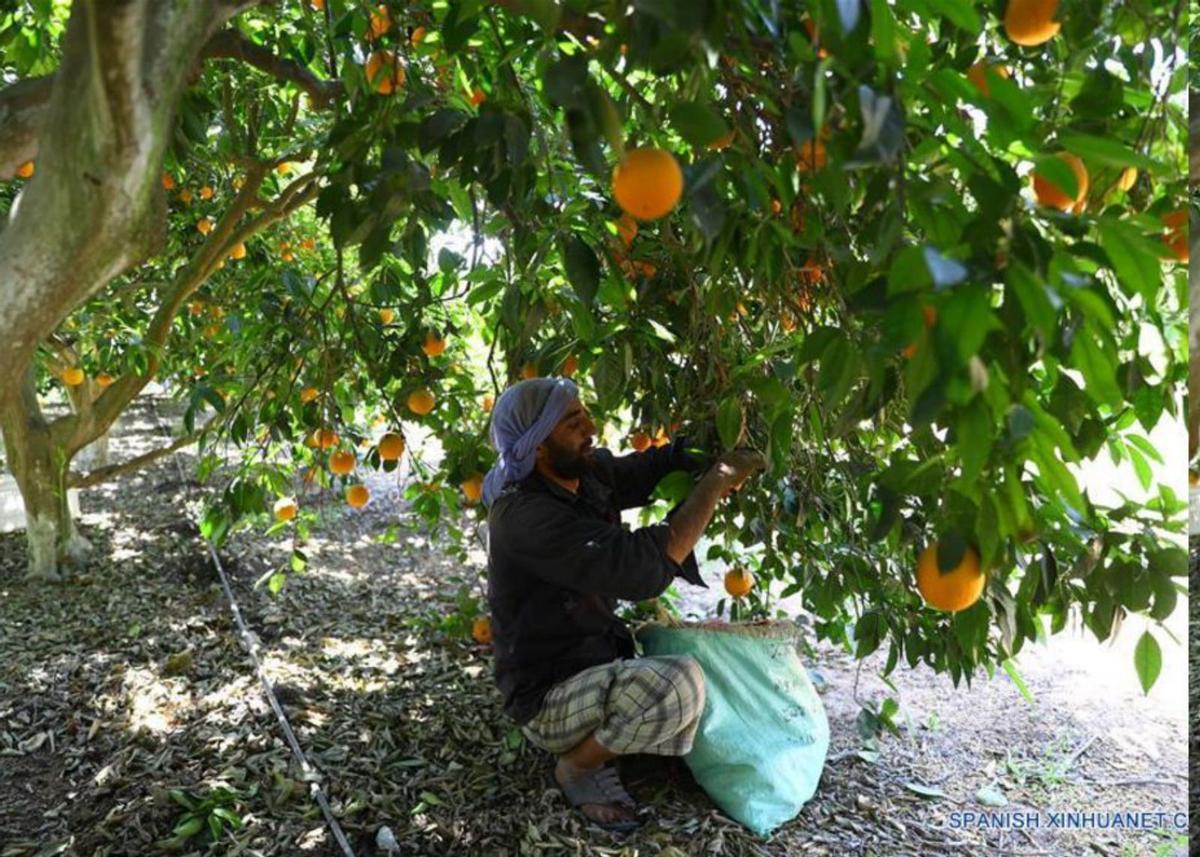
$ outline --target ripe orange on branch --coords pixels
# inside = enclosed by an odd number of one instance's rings
[[[627,150],[621,161],[614,169],[612,179],[613,196],[623,211],[635,218],[645,221],[658,219],[670,213],[678,203],[683,191],[683,175],[678,163],[672,154],[664,150],[653,148]]]
[[[369,28],[368,32],[371,39],[378,39],[390,30],[392,23],[389,10],[386,5],[380,5],[370,12]]]
[[[162,175],[162,187],[166,190],[172,190],[175,186],[175,181],[172,175],[168,172],[164,172]]]
[[[395,319],[395,311],[389,308],[383,308],[379,310],[379,318],[384,325],[389,324]]]
[[[398,460],[404,452],[405,446],[403,438],[398,434],[389,432],[383,435],[380,439],[377,446],[379,454],[381,460],[387,461]]]
[[[369,489],[364,485],[358,484],[349,487],[346,492],[345,497],[347,504],[353,508],[362,508],[369,502],[370,496]]]
[[[951,612],[961,611],[973,605],[982,595],[986,582],[986,574],[981,570],[979,556],[973,547],[967,547],[958,565],[945,574],[940,573],[938,566],[938,543],[934,542],[927,546],[919,556],[916,577],[918,590],[928,604],[940,610]]]
[[[207,235],[212,230],[214,223],[208,218],[201,218],[197,223],[197,228],[202,234]]]
[[[528,362],[523,365],[521,372],[521,377],[526,380],[533,379],[538,377],[538,370],[536,364]]]
[[[302,403],[307,404],[317,399],[319,395],[319,391],[314,387],[306,387],[301,390],[299,398]]]
[[[813,138],[800,147],[797,157],[797,170],[802,173],[812,173],[824,168],[827,162],[827,154],[825,145],[821,140]]]
[[[366,64],[365,71],[367,80],[376,93],[383,94],[390,94],[403,86],[405,82],[405,72],[403,66],[399,64],[394,53],[389,50],[377,50],[370,55]]]
[[[483,475],[477,472],[473,472],[461,485],[461,489],[469,505],[473,505],[479,502],[482,496]]]
[[[24,179],[30,178],[34,175],[35,169],[35,164],[33,160],[29,160],[19,165],[16,171],[17,177]]]
[[[411,411],[419,415],[426,415],[433,410],[435,403],[435,398],[432,392],[426,389],[420,389],[410,394],[407,400],[407,405]]]
[[[445,339],[439,338],[434,332],[428,332],[422,345],[422,349],[427,356],[432,357],[438,356],[444,352],[446,347]]]
[[[566,377],[572,377],[578,369],[578,359],[573,355],[569,355],[564,361],[561,370],[561,374]]]
[[[1039,203],[1065,212],[1071,209],[1086,198],[1089,186],[1088,170],[1079,157],[1069,152],[1060,152],[1056,156],[1070,166],[1076,177],[1077,189],[1074,196],[1070,196],[1058,186],[1035,171],[1033,175],[1033,186],[1035,195]]]
[[[1059,0],[1009,0],[1004,19],[1005,32],[1013,43],[1025,46],[1035,46],[1043,44],[1057,35],[1061,28],[1061,22],[1053,20],[1058,8]]]
[[[491,643],[493,638],[490,620],[488,616],[479,616],[474,619],[471,633],[476,642],[486,645]]]
[[[281,522],[293,520],[297,513],[297,506],[296,502],[293,498],[288,497],[278,499],[273,506],[273,513],[276,520]]]
[[[83,370],[77,367],[70,367],[62,372],[62,379],[65,384],[69,386],[77,386],[82,384],[85,378]]]
[[[1008,69],[1001,65],[993,65],[983,62],[977,62],[968,69],[966,76],[985,97],[990,97],[990,89],[987,82],[986,72],[989,70],[998,76],[1007,79],[1009,75]]]
[[[110,374],[102,372],[96,376],[96,383],[102,388],[109,386],[113,383],[114,379]]]
[[[642,452],[649,448],[652,442],[650,436],[644,432],[638,431],[633,434],[630,439],[630,443],[633,449],[638,452]]]
[[[353,472],[356,460],[352,453],[344,451],[340,451],[333,454],[330,459],[329,466],[330,471],[336,475],[346,475]]]
[[[1163,236],[1162,240],[1175,260],[1184,263],[1188,263],[1190,255],[1188,236],[1188,212],[1186,208],[1166,213],[1162,219],[1167,231]]]
[[[727,572],[724,578],[724,586],[727,593],[735,599],[743,597],[751,591],[755,582],[753,575],[748,571],[740,567],[735,567]]]

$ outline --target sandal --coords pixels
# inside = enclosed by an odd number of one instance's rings
[[[555,779],[553,767],[549,773],[549,778],[554,787],[560,790],[574,808],[587,804],[611,805],[616,804],[636,810],[637,804],[623,787],[615,769],[606,764],[591,771],[578,779],[563,786]],[[608,831],[622,833],[630,832],[641,826],[641,820],[620,820],[609,822],[602,822],[583,814],[588,821]]]

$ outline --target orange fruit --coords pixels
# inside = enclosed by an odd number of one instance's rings
[[[650,278],[654,277],[657,271],[656,266],[649,262],[638,262],[634,265],[643,277]]]
[[[1075,197],[1068,196],[1063,190],[1034,171],[1033,177],[1034,192],[1038,203],[1064,211],[1068,211],[1087,196],[1089,181],[1087,169],[1080,158],[1068,152],[1059,152],[1057,157],[1069,164],[1076,177],[1078,187]]]
[[[369,56],[365,69],[367,81],[378,94],[390,94],[404,85],[405,81],[405,72],[403,66],[398,63],[395,54],[388,50],[379,50],[374,52]]]
[[[1025,46],[1036,46],[1044,43],[1057,35],[1061,27],[1061,22],[1052,20],[1058,8],[1059,0],[1009,0],[1004,17],[1004,29],[1010,40],[1017,44]]]
[[[204,306],[202,302],[198,301],[194,301],[189,304],[189,312],[191,316],[200,316],[204,310]]]
[[[306,238],[301,240],[301,249],[308,251],[314,251],[316,247],[316,243],[314,239],[310,238]]]
[[[1188,222],[1188,212],[1185,208],[1166,213],[1162,217],[1162,221],[1165,227],[1171,231],[1177,231],[1185,227]]]
[[[378,442],[377,447],[381,460],[387,461],[398,460],[404,452],[405,446],[403,438],[398,434],[389,432],[383,435]]]
[[[329,462],[329,468],[332,473],[336,475],[347,475],[353,471],[356,463],[355,457],[352,453],[344,451],[339,451],[332,455]]]
[[[900,352],[901,356],[907,359],[911,359],[916,356],[918,349],[918,345],[915,343],[909,343]]]
[[[654,148],[630,149],[614,169],[612,177],[612,187],[613,195],[622,210],[633,217],[645,221],[658,219],[670,213],[678,203],[683,191],[683,174],[674,156],[666,151]]]
[[[244,178],[241,176],[237,176],[232,179],[231,184],[234,190],[240,190],[244,185]]]
[[[633,449],[638,452],[642,452],[649,448],[652,442],[650,436],[644,432],[639,431],[634,433],[630,438],[630,442]]]
[[[383,308],[379,310],[379,317],[383,324],[389,324],[394,320],[395,314],[394,310],[387,308]]]
[[[719,151],[725,149],[733,142],[734,136],[734,130],[730,129],[729,131],[706,144],[707,149]]]
[[[294,255],[290,252],[284,252],[281,256],[281,260],[285,262],[292,262],[294,259]]]
[[[483,401],[482,406],[485,413],[490,413],[494,406],[494,400],[492,396],[486,396]]]
[[[779,215],[782,210],[782,205],[780,200],[776,199],[771,199],[771,210],[773,215]]]
[[[77,386],[83,383],[85,376],[83,370],[77,367],[70,367],[62,372],[62,379],[65,384],[69,386]]]
[[[166,190],[172,190],[175,186],[175,181],[172,175],[168,172],[164,171],[162,175],[162,187]],[[31,165],[30,174],[32,174],[32,163]]]
[[[435,398],[432,392],[426,389],[420,389],[411,393],[407,400],[407,406],[413,412],[419,415],[426,415],[432,411],[435,405]]]
[[[313,432],[312,439],[315,446],[323,450],[329,449],[337,445],[339,441],[339,436],[332,430],[323,428],[319,428]]]
[[[199,194],[202,200],[210,200],[213,196],[213,189],[209,186],[205,185],[200,189]]]
[[[311,8],[317,11],[322,11],[325,6],[325,0],[309,0],[309,4]]]
[[[197,228],[202,234],[206,235],[213,229],[213,222],[208,218],[201,218],[197,224]]]
[[[789,311],[785,310],[781,313],[780,322],[780,327],[786,334],[794,331],[796,327],[796,321],[793,315]]]
[[[637,220],[626,213],[621,216],[617,222],[617,228],[619,236],[626,247],[631,245],[638,232]]]
[[[114,382],[114,378],[110,374],[102,372],[97,375],[95,379],[97,384],[102,388],[105,388]]]
[[[473,106],[478,106],[486,100],[486,95],[482,89],[476,87],[471,93],[469,97],[470,104]]]
[[[427,333],[422,348],[425,354],[430,357],[435,357],[441,355],[444,351],[446,347],[446,342],[431,331]]]
[[[1134,167],[1128,167],[1123,170],[1118,179],[1117,184],[1118,189],[1127,193],[1133,187],[1136,182],[1138,175],[1138,170]]]
[[[491,643],[493,638],[490,620],[488,616],[484,615],[475,618],[472,627],[471,633],[473,638],[480,644],[486,645]]]
[[[536,364],[531,362],[528,362],[523,365],[521,372],[521,377],[524,379],[533,379],[538,377],[538,372]]]
[[[178,196],[181,202],[185,204],[190,204],[194,196],[190,190],[186,188],[181,190]]]
[[[33,177],[35,170],[35,164],[33,160],[29,160],[19,165],[16,171],[16,176],[22,179],[27,179]]]
[[[410,37],[410,42],[414,47],[420,44],[425,38],[427,34],[427,29],[423,26],[418,26],[412,33]]]
[[[667,445],[670,443],[670,439],[665,430],[661,428],[659,430],[653,439],[652,442],[655,447],[662,447]]]
[[[944,575],[939,572],[937,554],[938,544],[934,542],[926,547],[919,556],[916,576],[917,588],[927,603],[940,610],[951,612],[961,611],[973,605],[982,595],[986,582],[986,575],[980,568],[978,553],[972,547],[968,547],[958,565]]]
[[[1190,256],[1188,237],[1186,232],[1173,232],[1163,236],[1163,241],[1166,245],[1172,256],[1176,261],[1187,264]]]
[[[473,472],[460,486],[466,498],[469,505],[473,505],[479,502],[482,496],[483,475],[477,472]]]
[[[561,368],[561,374],[566,377],[572,377],[578,368],[578,361],[575,355],[569,355],[565,360]]]
[[[743,597],[753,588],[755,581],[754,576],[746,570],[739,567],[734,567],[727,572],[724,577],[724,586],[727,593],[735,599]]]
[[[800,147],[797,157],[797,170],[802,173],[811,173],[824,168],[827,162],[827,152],[823,142],[815,138]]]
[[[380,5],[370,12],[369,28],[368,32],[371,39],[378,39],[389,31],[392,25],[389,10],[386,5]]]
[[[305,404],[309,403],[317,399],[319,395],[317,388],[309,386],[302,389],[299,396],[301,402]]]
[[[297,513],[297,503],[293,498],[285,497],[277,500],[273,507],[273,513],[276,520],[281,522],[293,520]]]
[[[989,69],[998,76],[1006,79],[1010,76],[1007,67],[1000,65],[993,65],[983,62],[977,62],[968,69],[966,76],[985,97],[990,97],[990,89],[987,82],[986,73]]]
[[[929,305],[924,305],[922,308],[923,315],[926,328],[932,328],[936,323],[938,316],[936,307]]]
[[[244,259],[247,253],[246,248],[244,243],[240,242],[234,246],[230,254],[230,258],[237,260]]]
[[[362,508],[369,502],[370,496],[368,488],[365,485],[357,484],[349,487],[346,491],[345,496],[347,504],[353,508]]]

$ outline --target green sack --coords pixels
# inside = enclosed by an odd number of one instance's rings
[[[646,655],[692,655],[702,667],[706,685],[706,701],[692,749],[684,758],[697,781],[724,812],[763,838],[796,815],[817,789],[829,748],[829,727],[823,704],[795,650],[800,632],[790,621],[755,625],[707,626],[692,623],[670,626],[650,622],[635,631]]]

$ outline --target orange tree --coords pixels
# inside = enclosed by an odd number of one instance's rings
[[[749,442],[765,450],[771,469],[721,512],[724,537],[711,553],[750,566],[759,592],[801,593],[821,636],[866,655],[887,645],[888,665],[926,663],[959,679],[1006,659],[1078,610],[1098,638],[1107,638],[1129,611],[1163,619],[1173,610],[1186,562],[1178,542],[1184,501],[1165,483],[1149,503],[1100,507],[1080,487],[1077,466],[1104,454],[1131,461],[1148,488],[1157,451],[1144,434],[1179,411],[1186,360],[1183,67],[1179,62],[1182,4],[1012,3],[828,0],[770,6],[736,2],[462,2],[422,7],[332,0],[319,6],[207,2],[204,21],[161,9],[130,11],[164,25],[154,89],[101,87],[92,60],[110,50],[78,3],[63,36],[58,6],[4,23],[14,84],[0,98],[17,120],[0,133],[0,174],[14,176],[0,249],[0,350],[27,381],[0,387],[7,458],[36,514],[38,488],[89,483],[116,471],[73,475],[69,460],[156,377],[186,402],[184,437],[204,437],[204,473],[231,464],[203,523],[215,538],[279,505],[272,531],[296,528],[295,568],[303,567],[304,482],[335,483],[354,507],[370,502],[361,474],[399,466],[391,452],[427,431],[446,452],[436,474],[414,459],[413,508],[454,538],[463,503],[477,507],[478,477],[491,464],[485,400],[522,375],[572,373],[602,420],[619,422],[637,448],[681,432],[707,453]],[[58,420],[33,419],[39,390],[64,383],[70,367],[117,380]],[[1157,674],[1158,644],[1147,634],[1136,663],[1147,687]],[[660,485],[661,512],[689,488],[678,474]],[[30,449],[47,463],[29,476]]]

